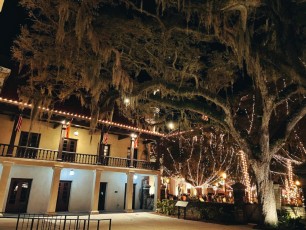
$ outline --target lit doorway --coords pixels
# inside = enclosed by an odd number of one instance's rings
[[[56,212],[64,212],[68,211],[70,195],[71,185],[72,181],[60,181],[59,184],[58,194],[56,208]]]
[[[106,210],[105,209],[105,203],[106,193],[107,183],[105,182],[100,182],[99,198],[98,209],[100,211]]]
[[[135,198],[136,184],[133,184],[133,192],[132,205],[132,209],[135,209]],[[125,186],[124,199],[124,208],[125,210],[126,195],[127,182],[126,184],[125,182]]]
[[[26,213],[31,187],[32,179],[16,178],[12,178],[11,181],[6,207],[6,212],[11,213]]]

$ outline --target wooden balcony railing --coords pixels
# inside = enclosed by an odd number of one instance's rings
[[[58,161],[76,163],[82,164],[99,165],[109,166],[116,167],[131,167],[131,160],[127,158],[112,157],[106,156],[99,157],[98,155],[90,154],[84,154],[72,152],[62,151],[62,159],[58,159],[58,150],[54,150],[38,148],[22,146],[11,146],[7,144],[0,144],[0,156],[4,157],[8,157],[23,158],[37,160]],[[133,167],[136,168],[153,170],[157,170],[157,165],[155,162],[151,162],[139,160],[133,160]]]

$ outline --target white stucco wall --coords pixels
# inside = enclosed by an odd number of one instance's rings
[[[59,146],[60,137],[61,133],[61,129],[59,125],[57,128],[54,128],[54,124],[52,123],[45,122],[41,121],[34,121],[32,125],[32,128],[31,132],[36,133],[40,133],[41,135],[40,139],[39,148],[44,148],[48,149],[57,150]],[[21,128],[20,130],[25,132],[29,132],[30,126],[30,120],[25,118],[23,118]],[[18,132],[16,136],[15,142],[15,146],[19,144],[20,134],[22,132]]]
[[[136,180],[134,176],[134,184],[136,184],[135,201],[135,209],[140,209],[140,205],[141,201],[140,202],[141,196],[141,191],[143,176],[140,174],[135,174],[136,176]]]
[[[105,206],[105,210],[107,211],[111,211],[124,210],[125,188],[125,184],[127,181],[127,175],[124,173],[106,172],[102,172],[100,182],[106,182],[107,184],[106,191]],[[141,176],[136,174],[138,179],[134,179],[134,184],[136,184],[135,199],[135,209],[139,209],[140,207],[140,196],[141,182],[143,178],[142,174]]]
[[[100,182],[106,182],[107,184],[106,191],[105,206],[105,210],[109,211],[122,210],[123,210],[124,200],[124,192],[126,180],[126,174],[124,173],[103,172],[102,172]]]
[[[47,209],[49,198],[53,171],[52,168],[45,167],[23,166],[13,165],[11,171],[9,180],[9,184],[7,187],[5,196],[7,201],[8,191],[10,186],[11,178],[21,178],[32,179],[31,189],[30,191],[28,204],[27,211],[29,213],[45,213]]]
[[[78,127],[71,125],[69,133],[69,138],[77,139],[77,145],[76,152],[86,154],[97,154],[98,149],[101,135],[100,130],[90,135],[89,130],[84,128]],[[53,123],[51,123],[40,121],[33,121],[31,133],[32,132],[41,134],[39,148],[42,148],[54,150],[58,150],[61,134],[61,124],[55,128]],[[108,134],[108,144],[110,144],[110,156],[126,158],[127,156],[127,150],[130,145],[130,138],[128,135],[126,138],[118,140],[118,135]],[[1,123],[0,128],[0,143],[9,144],[14,124],[14,120],[11,119],[10,116],[4,115],[0,115],[0,119]],[[26,118],[23,118],[21,129],[20,131],[29,132],[30,126],[30,120]],[[142,154],[144,147],[141,140],[139,140],[138,147],[138,159],[141,159]],[[18,131],[15,141],[15,145],[19,145],[20,133]],[[79,135],[75,137],[74,132],[78,131]]]
[[[60,180],[63,180],[72,181],[70,195],[69,204],[68,208],[69,212],[78,212],[91,211],[91,201],[93,192],[93,188],[94,172],[91,170],[80,170],[74,169],[74,173],[75,173],[73,176],[69,175],[71,169],[65,169],[67,168],[63,169],[62,168]]]
[[[77,146],[76,151],[77,153],[90,154],[96,155],[98,150],[98,147],[100,139],[100,133],[99,131],[94,133],[90,135],[89,132],[89,130],[82,128],[80,128],[73,126],[70,129],[69,134],[69,138],[75,139],[79,140],[77,142]],[[73,132],[78,131],[78,136],[75,136]]]
[[[131,140],[129,136],[128,136],[125,138],[118,140],[118,137],[115,135],[109,134],[108,137],[108,142],[106,143],[110,144],[110,156],[118,157],[127,158],[128,148],[131,144]],[[142,140],[141,137],[138,143],[138,154],[137,159],[141,159],[141,155],[144,149],[144,145],[142,144]]]
[[[32,179],[32,183],[29,198],[27,213],[46,213],[50,195],[50,190],[52,181],[53,171],[52,167],[32,166],[27,166],[13,165],[11,171],[5,193],[5,200],[4,205],[6,205],[7,198],[11,180],[13,178],[19,178]],[[60,180],[71,181],[71,187],[69,204],[68,209],[69,212],[87,212],[91,211],[91,204],[93,195],[94,183],[94,170],[89,170],[73,169],[75,175],[70,175],[71,168],[63,168],[61,172]],[[106,182],[107,184],[106,190],[105,209],[107,211],[124,211],[124,204],[125,194],[124,194],[127,177],[126,173],[112,172],[102,171],[100,182]],[[134,174],[137,176],[134,180],[134,184],[136,184],[135,199],[135,209],[140,209],[141,187],[144,175],[138,174]],[[2,175],[3,167],[0,163],[0,175]],[[151,179],[155,178],[150,176],[149,182],[151,183]]]

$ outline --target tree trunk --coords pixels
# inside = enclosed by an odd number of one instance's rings
[[[259,204],[262,208],[263,222],[264,225],[271,225],[276,226],[278,223],[278,219],[277,215],[275,198],[273,185],[273,181],[269,179],[270,171],[270,163],[271,162],[268,161],[264,162],[257,162],[257,164],[253,164],[252,166],[256,176],[256,178],[258,189],[258,198]]]

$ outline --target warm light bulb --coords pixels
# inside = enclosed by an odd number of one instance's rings
[[[171,130],[174,129],[174,123],[173,122],[169,122],[168,124],[168,128]]]
[[[129,98],[125,98],[124,100],[124,104],[127,105],[131,104],[130,103],[130,99]]]

